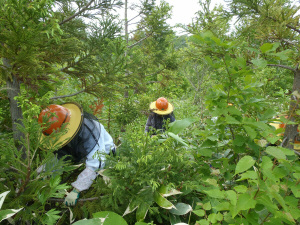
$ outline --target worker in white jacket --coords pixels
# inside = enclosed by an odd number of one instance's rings
[[[50,138],[49,135],[54,131],[58,131],[62,128],[66,129],[66,132],[61,136],[57,142],[52,144],[60,143],[60,149],[56,151],[58,159],[67,155],[71,157],[72,161],[76,163],[85,162],[86,167],[78,176],[76,181],[70,184],[73,186],[73,190],[67,194],[64,202],[68,206],[72,206],[76,204],[79,197],[80,192],[89,189],[98,174],[97,172],[104,167],[106,155],[111,153],[115,154],[115,146],[112,138],[95,116],[85,112],[82,109],[77,103],[67,103],[60,105],[50,105],[41,111],[38,119],[44,128],[43,131],[42,138]],[[45,148],[51,148],[51,146],[42,146]]]

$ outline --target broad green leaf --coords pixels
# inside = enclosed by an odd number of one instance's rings
[[[230,201],[232,205],[236,205],[237,201],[237,195],[235,191],[231,190],[228,191],[227,192],[226,190],[225,195],[228,200],[230,200]]]
[[[197,221],[196,224],[198,223],[200,225],[209,225],[210,224],[209,221],[208,221],[204,219]]]
[[[239,66],[243,68],[246,67],[247,63],[245,59],[246,58],[240,57],[238,57],[237,60]]]
[[[239,211],[243,210],[247,210],[251,208],[255,208],[256,202],[248,193],[245,193],[238,196],[237,206],[237,210]]]
[[[170,224],[170,225],[174,225],[181,222],[180,216],[175,215],[173,214],[169,214]]]
[[[206,202],[203,206],[203,209],[206,210],[211,210],[211,203],[210,202]]]
[[[201,209],[197,210],[193,210],[192,212],[197,215],[197,216],[202,217],[205,215],[205,211]]]
[[[137,209],[140,203],[139,203],[135,201],[133,201],[131,200],[126,209],[123,215],[123,217],[128,214],[132,212],[136,209]]]
[[[290,186],[290,188],[296,198],[300,198],[300,186],[298,185],[292,185],[294,186]]]
[[[173,134],[175,133],[169,132],[168,131],[168,135],[175,139],[175,140],[188,147],[188,144],[184,142],[184,140],[177,135]]]
[[[243,158],[238,161],[240,162],[238,162],[235,170],[235,174],[237,174],[245,171],[252,167],[255,163],[255,160],[250,156],[244,156]]]
[[[261,204],[265,206],[270,212],[274,212],[274,211],[278,210],[278,208],[276,204],[274,204],[274,203],[270,197],[268,193],[264,192],[260,192],[257,197],[256,199],[258,204]]]
[[[170,188],[166,186],[162,185],[158,188],[157,192],[158,191],[163,197],[166,197],[174,195],[180,194],[183,193],[173,188]]]
[[[206,56],[204,57],[208,64],[212,66],[216,66],[215,65],[212,60],[209,56]]]
[[[224,196],[225,192],[223,191],[218,190],[220,189],[214,189],[210,190],[204,190],[205,193],[209,196],[213,198],[225,199],[223,198],[225,198],[225,194]]]
[[[240,122],[233,117],[229,115],[227,115],[226,114],[225,119],[228,124],[240,124]]]
[[[300,178],[300,173],[293,173],[293,176],[297,179],[299,180]]]
[[[157,204],[161,207],[167,209],[171,209],[176,207],[172,204],[172,203],[162,196],[159,192],[155,191],[154,194],[154,199]]]
[[[127,225],[127,222],[119,215],[113,212],[109,211],[100,211],[102,212],[93,213],[93,218],[96,219],[104,219],[103,225],[109,225],[114,224],[123,225]]]
[[[272,197],[275,198],[282,207],[287,213],[288,209],[283,198],[278,192],[279,188],[278,186],[274,184],[275,185],[273,185],[269,187],[269,191]]]
[[[198,120],[191,118],[186,118],[182,120],[177,120],[169,124],[169,130],[167,131],[174,133],[174,134],[178,134],[195,122]]]
[[[263,155],[261,165],[262,173],[268,178],[272,180],[276,180],[273,174],[273,163],[270,157],[264,156]]]
[[[271,54],[277,57],[281,60],[285,60],[289,59],[289,54],[290,56],[292,52],[290,49],[282,51],[280,52],[278,52]]]
[[[183,203],[178,203],[174,206],[177,208],[172,208],[170,211],[170,213],[177,215],[184,215],[190,212],[191,210],[192,212],[192,207],[190,205]]]
[[[242,112],[233,106],[228,106],[228,108],[227,109],[230,114],[240,116],[242,115]]]
[[[267,65],[267,61],[263,59],[252,59],[251,62],[256,66],[259,68],[265,68]]]
[[[264,112],[260,117],[260,120],[264,120],[271,119],[276,113],[276,111],[274,109],[270,108],[269,108],[265,111]]]
[[[245,173],[241,174],[241,178],[239,179],[236,180],[239,181],[240,181],[248,179],[256,180],[258,177],[257,172],[253,171],[246,171]]]
[[[271,155],[276,158],[279,159],[286,159],[286,155],[284,153],[280,148],[272,146],[268,146],[270,147],[267,147],[266,152],[270,155]]]
[[[290,156],[295,155],[295,152],[293,150],[285,148],[278,146],[276,147],[281,150],[285,155]]]
[[[271,50],[272,50],[273,46],[273,44],[271,43],[267,43],[263,44],[260,48],[262,53],[265,53]]]
[[[201,148],[197,150],[197,152],[198,156],[202,156],[211,157],[213,153],[213,150],[212,150],[208,148]]]
[[[21,209],[10,209],[0,210],[0,222],[13,216],[21,210],[24,208],[19,208]]]
[[[246,137],[245,137],[241,135],[236,135],[235,140],[234,138],[233,144],[240,147],[241,146],[243,146],[246,142],[247,141]]]
[[[217,218],[217,214],[213,213],[211,213],[210,215],[209,213],[208,220],[208,221],[212,223],[213,224],[214,224],[218,221]]]
[[[255,139],[257,135],[257,132],[252,128],[248,126],[245,125],[243,126],[245,130],[251,139]]]
[[[247,191],[247,187],[243,185],[237,185],[239,186],[235,186],[234,188],[236,192],[241,193],[245,193]]]
[[[217,205],[214,207],[212,207],[218,211],[228,211],[230,207],[230,203],[228,202],[221,202],[221,203]]]
[[[7,191],[0,194],[0,209],[1,209],[5,198],[10,191]]]
[[[143,221],[145,218],[150,207],[148,203],[144,202],[140,204],[137,209],[136,216],[137,221]]]
[[[136,222],[135,225],[148,225],[148,223],[142,222]]]
[[[92,219],[86,219],[80,220],[72,224],[73,225],[104,225],[104,223],[102,223],[106,220],[103,218],[96,218]],[[127,225],[127,223],[125,224]],[[110,225],[109,223],[108,225]]]
[[[206,148],[213,147],[217,145],[217,141],[205,140],[201,146],[201,148]]]

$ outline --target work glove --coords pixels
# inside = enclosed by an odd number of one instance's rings
[[[65,198],[64,203],[67,206],[74,206],[77,202],[77,201],[79,198],[80,192],[78,190],[74,188],[71,192],[69,192]]]

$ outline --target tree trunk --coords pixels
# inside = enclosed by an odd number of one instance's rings
[[[125,17],[125,36],[126,44],[125,57],[127,56],[128,52],[128,34],[129,36],[128,31],[128,0],[125,0],[125,15],[124,13]],[[127,98],[129,97],[129,94],[128,87],[125,87],[124,97]],[[126,68],[125,73],[126,78],[128,75],[128,71]]]
[[[297,132],[298,124],[292,125],[294,124],[289,124],[291,125],[286,125],[282,146],[291,149],[293,149],[293,146],[295,139],[298,135],[298,130]],[[292,95],[291,98],[290,106],[288,115],[288,119],[293,122],[298,121],[299,121],[298,117],[299,117],[295,112],[299,107],[299,103],[300,99],[296,97],[298,96]],[[300,71],[298,65],[297,67],[294,71],[294,75],[293,88],[292,93],[296,91],[300,94]],[[297,121],[296,119],[297,117]]]
[[[18,105],[17,101],[14,98],[20,94],[20,83],[17,79],[17,77],[12,74],[11,73],[11,78],[8,78],[6,82],[7,89],[7,93],[10,104],[10,111],[12,123],[13,137],[15,141],[17,144],[23,134],[17,129],[17,124],[23,125],[22,120],[23,118],[21,109]],[[3,63],[6,68],[11,68],[11,66],[9,60],[4,58]]]

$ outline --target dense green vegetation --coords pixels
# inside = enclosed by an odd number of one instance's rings
[[[187,34],[179,37],[166,22],[172,13],[169,4],[163,1],[157,6],[154,1],[142,0],[138,9],[140,20],[135,31],[128,32],[126,25],[130,18],[123,23],[113,14],[113,9],[127,2],[108,0],[73,1],[69,0],[1,0],[0,5],[0,119],[0,224],[54,224],[155,225],[266,224],[300,224],[300,173],[299,152],[293,150],[294,140],[298,138],[300,87],[299,52],[299,6],[288,0],[231,0],[224,6],[209,8],[210,0],[200,1],[197,16],[192,24],[181,26]],[[96,115],[113,138],[117,148],[117,156],[107,156],[106,170],[95,181],[90,189],[81,193],[80,200],[74,208],[67,207],[63,204],[64,192],[70,188],[70,184],[83,169],[85,165],[73,165],[70,161],[54,160],[55,145],[50,151],[42,150],[41,128],[37,121],[41,108],[50,103],[61,103],[70,101],[78,102],[87,111]],[[176,122],[170,124],[166,133],[151,137],[143,132],[149,111],[149,103],[162,96],[166,97],[175,107]],[[283,129],[276,130],[268,124],[279,115],[285,114],[276,120],[287,124],[283,137],[279,136]],[[46,163],[52,166],[39,174],[35,170]],[[234,25],[230,25],[233,18],[237,21]]]

